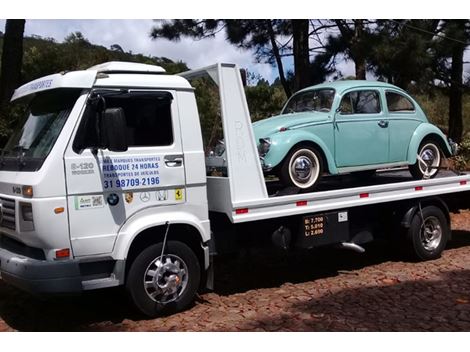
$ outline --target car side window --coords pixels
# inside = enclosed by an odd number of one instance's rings
[[[347,93],[342,99],[340,104],[340,108],[341,114],[364,114],[381,113],[380,99],[379,91],[372,90],[360,90]]]
[[[406,97],[398,93],[392,92],[386,92],[386,98],[388,110],[390,112],[411,112],[415,111],[415,108],[413,103]]]

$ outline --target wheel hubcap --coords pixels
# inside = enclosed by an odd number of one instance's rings
[[[420,170],[424,177],[428,178],[435,175],[438,171],[438,168],[440,164],[440,156],[438,148],[433,144],[427,144],[422,148],[420,153],[418,156],[418,161]]]
[[[289,172],[290,178],[293,184],[298,187],[302,189],[306,189],[310,187],[315,183],[319,176],[320,170],[320,162],[318,158],[314,152],[308,149],[299,149],[291,158],[289,164]]]
[[[435,217],[432,216],[425,219],[425,220],[421,227],[420,234],[422,244],[425,249],[429,251],[435,250],[439,245],[441,241],[442,235],[442,229],[439,220]]]
[[[312,163],[309,158],[308,158],[304,156],[301,156],[296,159],[295,160],[293,164],[295,177],[298,181],[304,181],[308,179],[312,172],[313,167]]]
[[[164,304],[169,303],[177,299],[184,291],[188,282],[188,272],[186,264],[182,259],[175,255],[170,254],[168,255],[160,256],[150,263],[145,272],[144,277],[144,285],[146,293],[153,301]]]

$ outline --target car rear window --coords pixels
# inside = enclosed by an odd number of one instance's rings
[[[392,92],[386,92],[387,107],[389,112],[405,112],[414,111],[415,109],[413,103],[406,97],[398,93]]]

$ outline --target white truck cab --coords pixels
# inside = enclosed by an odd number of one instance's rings
[[[33,292],[66,292],[119,285],[124,282],[125,260],[140,242],[135,240],[138,235],[142,246],[146,236],[163,237],[168,229],[171,240],[175,232],[185,233],[185,243],[195,246],[194,251],[204,269],[209,266],[209,250],[207,243],[210,238],[204,157],[197,109],[193,89],[185,78],[166,74],[162,67],[132,63],[109,62],[84,71],[66,72],[45,77],[24,85],[15,91],[12,101],[27,101],[29,106],[23,120],[3,150],[0,169],[1,238],[0,257],[0,270],[3,280]],[[125,146],[113,146],[114,140],[125,141]]]
[[[370,241],[383,232],[383,225],[395,224],[405,233],[410,247],[419,259],[432,259],[440,255],[450,235],[448,200],[470,189],[470,178],[468,174],[416,181],[400,178],[393,182],[387,177],[372,184],[340,185],[308,194],[283,190],[270,192],[263,175],[239,69],[233,64],[219,64],[177,75],[168,75],[161,67],[136,63],[108,62],[83,71],[65,72],[44,77],[24,85],[15,91],[12,102],[27,103],[26,113],[3,150],[0,160],[0,276],[5,282],[36,294],[72,292],[125,285],[136,306],[145,314],[153,316],[165,310],[178,311],[189,305],[201,285],[212,286],[211,255],[236,250],[239,237],[246,244],[264,236],[275,245],[284,249],[332,245],[363,252],[362,244]],[[218,85],[225,150],[221,155],[205,155],[195,93],[188,80],[207,75]],[[205,169],[217,164],[227,169],[221,175],[213,175]]]

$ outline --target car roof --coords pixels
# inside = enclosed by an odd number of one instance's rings
[[[388,83],[378,81],[362,80],[337,80],[339,81],[327,82],[313,86],[308,87],[301,90],[297,93],[316,89],[329,88],[335,89],[336,93],[342,94],[346,90],[353,88],[358,88],[362,87],[367,88],[384,88],[395,89],[400,91],[405,92],[404,90],[398,87]]]

